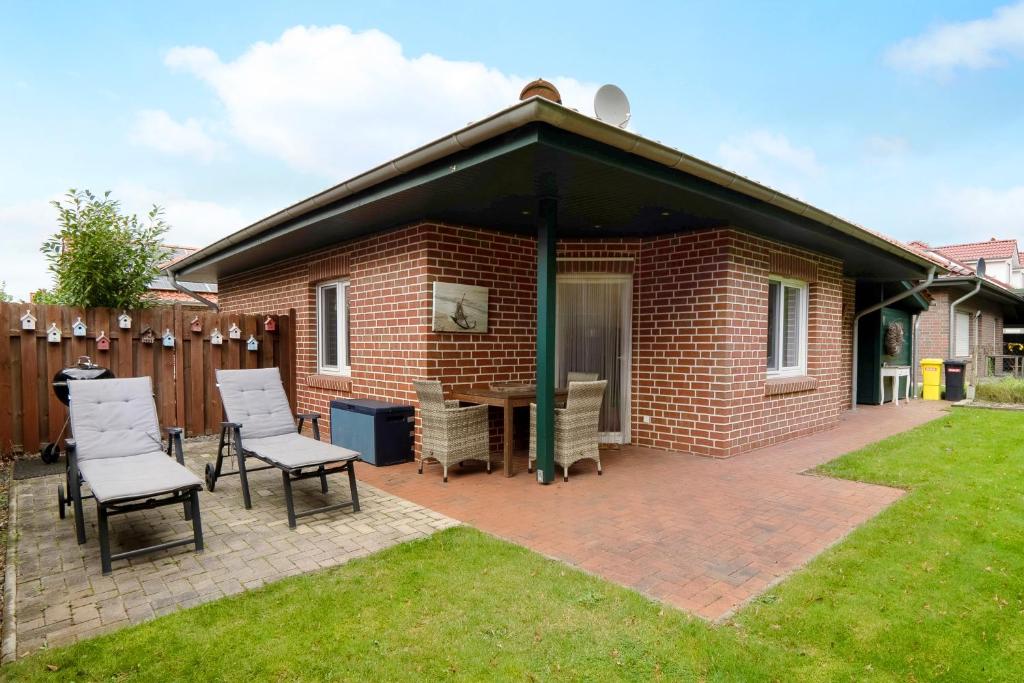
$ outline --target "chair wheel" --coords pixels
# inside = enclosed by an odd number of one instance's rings
[[[44,463],[51,464],[55,463],[59,460],[60,454],[59,444],[55,443],[46,443],[41,447],[40,456]]]
[[[208,491],[212,492],[214,491],[216,479],[215,474],[215,469],[211,463],[207,463],[205,467],[205,478],[206,486]]]
[[[65,519],[66,515],[65,509],[69,502],[66,498],[63,484],[58,484],[57,489],[57,493],[59,509],[59,519]]]

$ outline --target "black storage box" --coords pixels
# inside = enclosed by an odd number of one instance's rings
[[[950,360],[948,359],[944,361],[945,378],[945,399],[948,401],[962,401],[965,397],[965,383],[966,361],[960,360]]]
[[[412,461],[414,457],[413,446],[414,408],[410,405],[395,404],[371,399],[336,399],[331,402],[331,443],[359,452],[363,461],[376,466],[388,465]]]

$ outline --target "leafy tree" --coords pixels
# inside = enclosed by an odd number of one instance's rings
[[[6,292],[6,281],[0,281],[0,302],[9,302],[13,301],[13,297]]]
[[[60,230],[45,241],[41,248],[54,278],[54,285],[49,291],[43,290],[34,298],[42,302],[71,306],[87,307],[140,308],[154,303],[147,286],[160,273],[159,264],[167,259],[171,253],[163,246],[163,236],[170,227],[163,219],[163,210],[155,204],[142,221],[135,215],[122,214],[119,202],[111,198],[109,190],[100,199],[90,192],[70,189],[62,201],[51,202],[57,210]]]

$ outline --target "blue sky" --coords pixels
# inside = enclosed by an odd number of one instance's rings
[[[631,98],[633,130],[729,168],[892,236],[940,244],[1001,236],[1024,238],[1024,4],[1020,2],[611,3],[347,2],[319,3],[0,3],[0,180],[0,278],[18,298],[49,282],[37,247],[54,228],[51,200],[72,187],[114,191],[129,209],[142,212],[153,201],[165,206],[175,243],[203,245],[283,206],[513,102],[523,82],[538,75],[556,80],[568,104],[590,114],[592,94],[602,83],[617,83]]]

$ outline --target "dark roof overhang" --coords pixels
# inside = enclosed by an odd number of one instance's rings
[[[426,220],[534,235],[538,198],[557,197],[559,237],[616,237],[667,234],[726,226],[844,260],[845,275],[864,280],[891,281],[923,278],[933,262],[897,243],[755,183],[661,145],[536,98],[474,125],[500,131],[487,136],[472,126],[284,210],[182,259],[171,267],[180,279],[209,282],[324,246]]]

